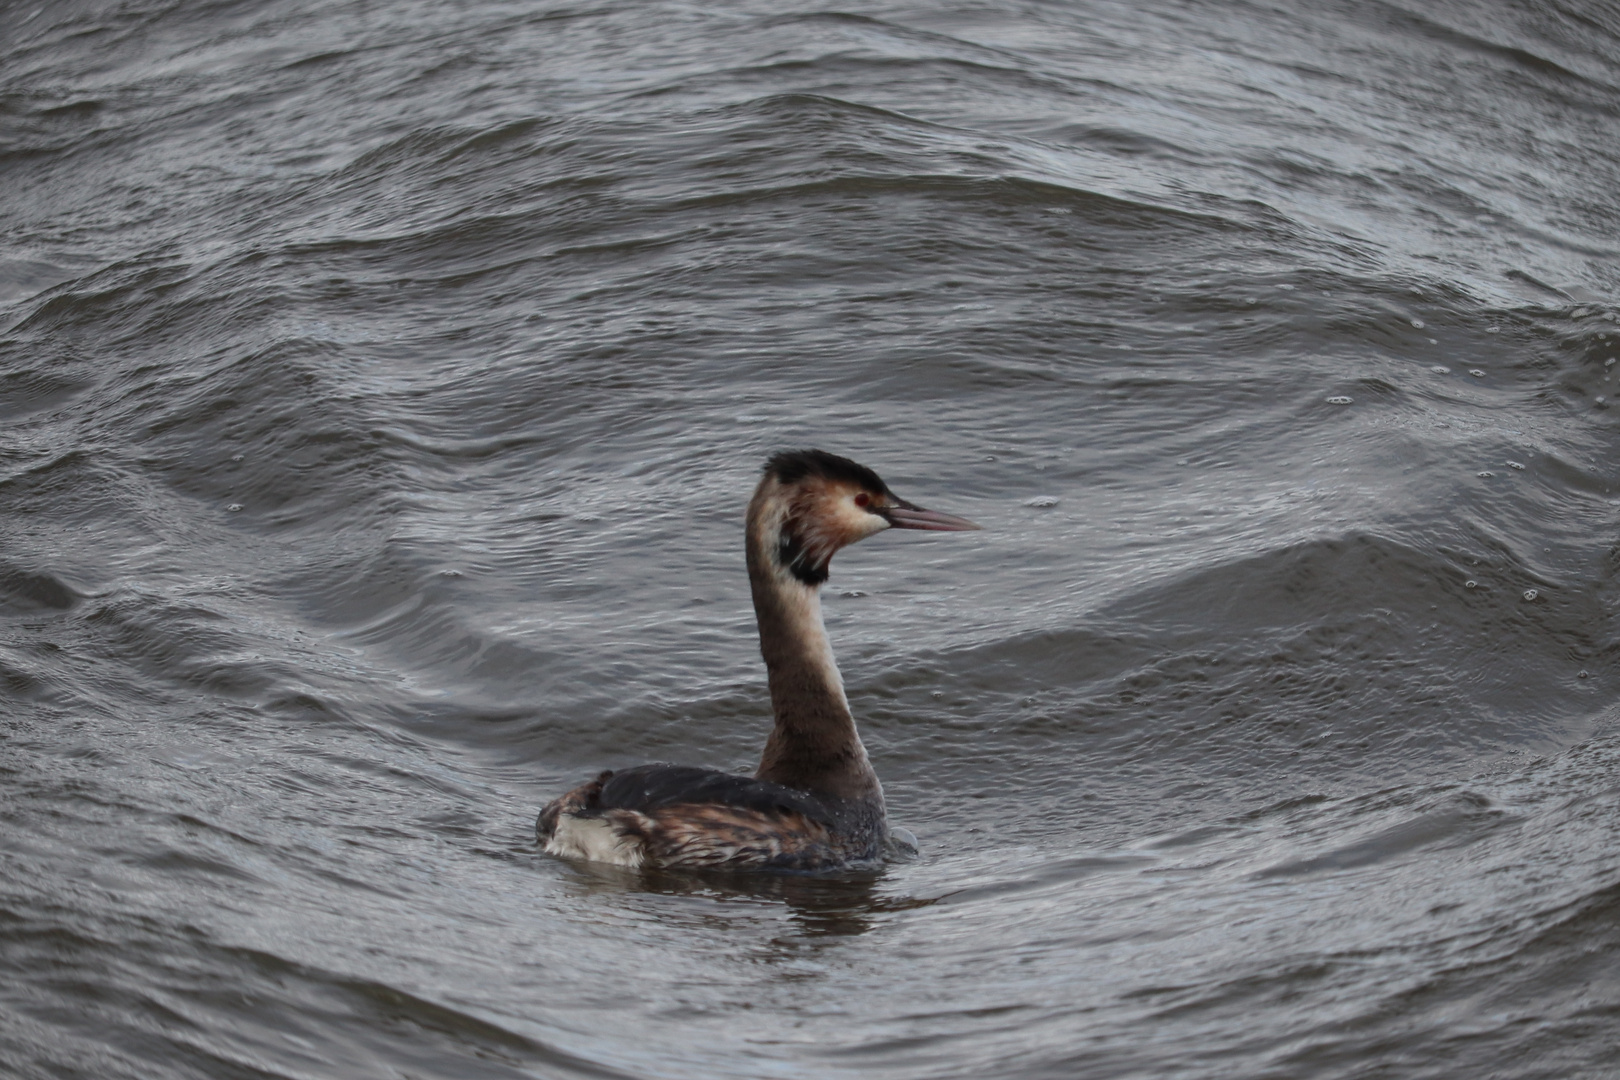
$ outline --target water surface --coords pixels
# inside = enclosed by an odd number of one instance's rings
[[[1620,764],[1615,360],[1620,340],[1620,15],[1604,2],[1313,3],[1003,1],[791,7],[765,3],[29,0],[0,12],[0,1071],[23,1077],[1253,1078],[1604,1077],[1620,1051]],[[922,856],[873,875],[820,880],[629,874],[550,860],[532,842],[537,807],[595,770],[660,759],[748,770],[770,717],[743,567],[740,515],[765,455],[815,445],[874,466],[901,496],[984,523],[970,536],[883,535],[838,556],[825,597],[830,632],[895,821],[918,834]]]

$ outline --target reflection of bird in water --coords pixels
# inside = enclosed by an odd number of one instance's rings
[[[922,509],[896,497],[873,471],[850,460],[817,450],[782,452],[769,459],[747,513],[747,562],[776,723],[753,778],[693,767],[656,764],[602,774],[546,805],[537,822],[537,836],[551,854],[635,867],[813,870],[876,863],[898,844],[886,822],[882,790],[856,730],[822,622],[818,588],[827,579],[829,562],[836,550],[890,527],[938,531],[965,531],[979,528],[965,519]]]
[[[647,867],[635,868],[596,862],[580,864],[572,883],[593,898],[631,892],[637,895],[656,894],[717,902],[681,907],[684,917],[697,920],[726,935],[761,919],[763,909],[757,904],[732,904],[725,901],[744,900],[783,904],[786,909],[793,933],[773,936],[763,959],[781,952],[776,946],[789,947],[783,958],[792,955],[792,947],[812,940],[857,936],[871,930],[891,914],[932,906],[939,898],[892,895],[878,891],[884,879],[881,868],[844,870],[834,874],[738,873],[722,869],[679,867],[666,870]]]

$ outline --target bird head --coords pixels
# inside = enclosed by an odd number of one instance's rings
[[[896,496],[874,471],[851,460],[819,450],[795,450],[776,453],[765,464],[763,478],[750,509],[750,527],[764,530],[764,540],[777,567],[806,585],[818,586],[827,580],[829,559],[841,548],[889,528],[935,531],[972,531],[980,526],[963,518],[922,508]]]

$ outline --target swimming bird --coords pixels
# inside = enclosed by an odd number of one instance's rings
[[[876,864],[893,848],[882,789],[858,734],[823,624],[818,589],[828,579],[830,558],[841,548],[889,528],[941,531],[973,531],[980,527],[963,518],[924,509],[896,497],[874,471],[851,460],[818,450],[778,452],[768,460],[745,517],[747,565],[775,722],[753,778],[692,766],[654,764],[603,773],[544,806],[537,823],[537,838],[552,855],[635,867],[807,871]]]

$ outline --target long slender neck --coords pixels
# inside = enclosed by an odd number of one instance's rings
[[[825,631],[817,588],[795,578],[778,560],[783,509],[769,500],[764,486],[749,508],[747,560],[763,656],[767,667],[775,724],[766,746],[756,776],[786,786],[839,798],[881,801],[881,788],[859,737]]]

